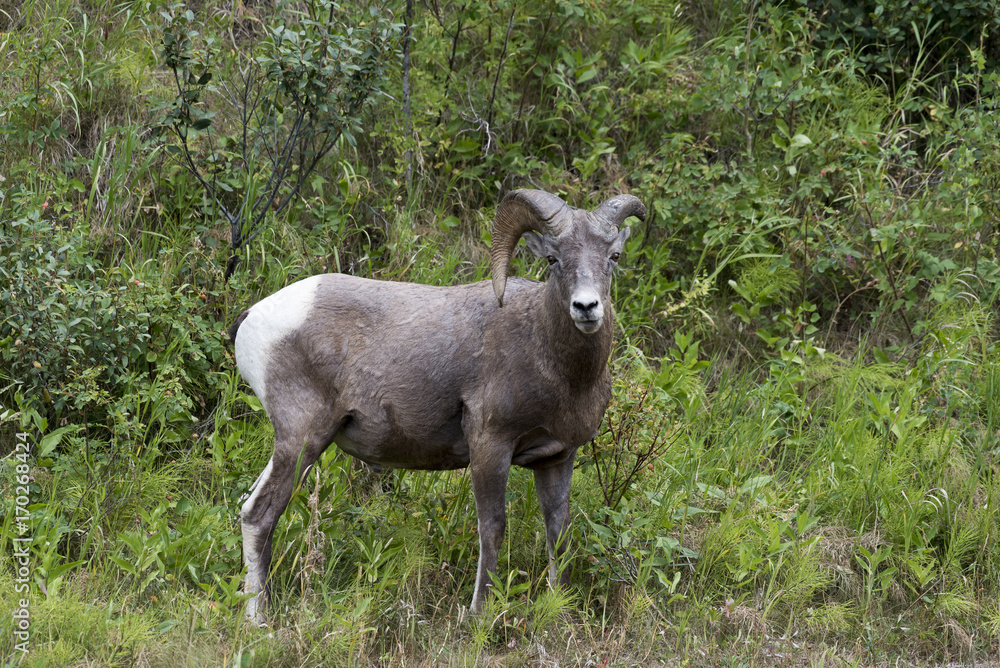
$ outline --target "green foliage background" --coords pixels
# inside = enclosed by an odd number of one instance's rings
[[[998,12],[995,2],[847,2],[505,0],[413,3],[404,94],[404,2],[189,4],[0,0],[0,445],[4,501],[0,550],[11,554],[16,536],[31,536],[31,654],[16,651],[11,617],[0,618],[0,660],[12,665],[569,665],[971,662],[995,658],[1000,648],[999,446],[1000,372],[996,317],[1000,164]],[[571,587],[549,589],[542,526],[528,474],[513,471],[508,494],[509,525],[489,611],[465,620],[477,555],[474,506],[465,472],[365,473],[333,448],[295,496],[276,534],[274,634],[243,624],[238,502],[269,456],[274,436],[259,404],[240,382],[224,332],[242,308],[296,279],[326,271],[442,285],[486,278],[491,213],[507,190],[544,188],[583,208],[631,191],[651,212],[633,230],[614,289],[618,321],[614,397],[600,438],[582,450],[574,482]],[[234,250],[227,216],[255,193],[262,163],[245,163],[232,91],[239,69],[255,58],[282,88],[269,110],[272,131],[288,130],[297,89],[335,131],[336,143],[294,193]],[[323,33],[363,64],[318,65]],[[0,594],[4,610],[17,607],[16,570],[1,563]],[[164,67],[165,45],[183,50],[183,80]],[[515,272],[543,278],[545,264],[518,256]],[[211,197],[185,162],[183,143],[218,195]],[[31,503],[22,534],[15,503],[26,483]],[[32,456],[17,458],[17,433],[32,442]]]

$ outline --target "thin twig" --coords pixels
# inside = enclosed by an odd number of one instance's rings
[[[512,7],[504,42],[497,69],[490,98],[487,109],[487,125],[492,127],[493,115],[493,109],[498,83],[506,57],[509,41],[510,34],[512,29],[516,6]]]
[[[887,279],[888,279],[894,295],[895,303],[903,305],[903,301],[900,298],[894,277],[884,252],[882,241],[880,240],[876,242],[879,254],[886,272]],[[913,332],[904,309],[900,307],[900,312],[907,330],[911,343],[913,340]],[[861,202],[861,205],[867,216],[872,229],[876,228],[872,215],[866,202]]]

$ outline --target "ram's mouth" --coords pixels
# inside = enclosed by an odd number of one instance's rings
[[[597,332],[601,327],[603,318],[591,319],[574,319],[574,323],[577,329],[586,334],[592,334]]]

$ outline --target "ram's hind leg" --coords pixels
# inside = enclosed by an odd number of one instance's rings
[[[247,603],[246,615],[252,621],[260,625],[265,623],[264,609],[269,601],[269,576],[273,533],[280,517],[287,506],[297,481],[303,479],[306,473],[332,441],[335,429],[328,425],[317,428],[315,423],[296,427],[295,423],[278,415],[272,415],[276,435],[274,452],[263,472],[252,488],[252,493],[240,510],[242,530],[244,561],[247,571],[244,592],[255,594]],[[296,415],[301,421],[302,411],[297,409]],[[305,414],[318,415],[319,411]],[[303,408],[301,403],[296,408]]]
[[[244,592],[254,595],[247,602],[246,615],[253,622],[259,625],[264,625],[265,621],[263,609],[269,603],[265,588],[269,567],[273,526],[290,498],[290,491],[285,495],[283,478],[287,476],[281,463],[275,471],[273,454],[265,468],[252,487],[250,496],[243,505],[240,512],[244,564],[247,570]],[[283,503],[279,503],[278,499],[283,496],[287,497]]]
[[[545,523],[547,544],[550,561],[549,579],[551,584],[568,582],[568,578],[562,558],[567,549],[569,530],[569,503],[572,473],[575,456],[575,452],[564,461],[546,468],[534,469],[534,476],[536,492]]]

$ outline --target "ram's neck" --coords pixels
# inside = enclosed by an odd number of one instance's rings
[[[556,353],[554,357],[564,374],[573,382],[587,385],[592,383],[607,373],[607,366],[613,343],[614,317],[608,299],[603,299],[605,312],[601,328],[593,334],[585,334],[578,329],[569,314],[567,305],[563,303],[554,281],[549,280],[544,291],[544,303],[542,325],[543,333],[551,349]]]

